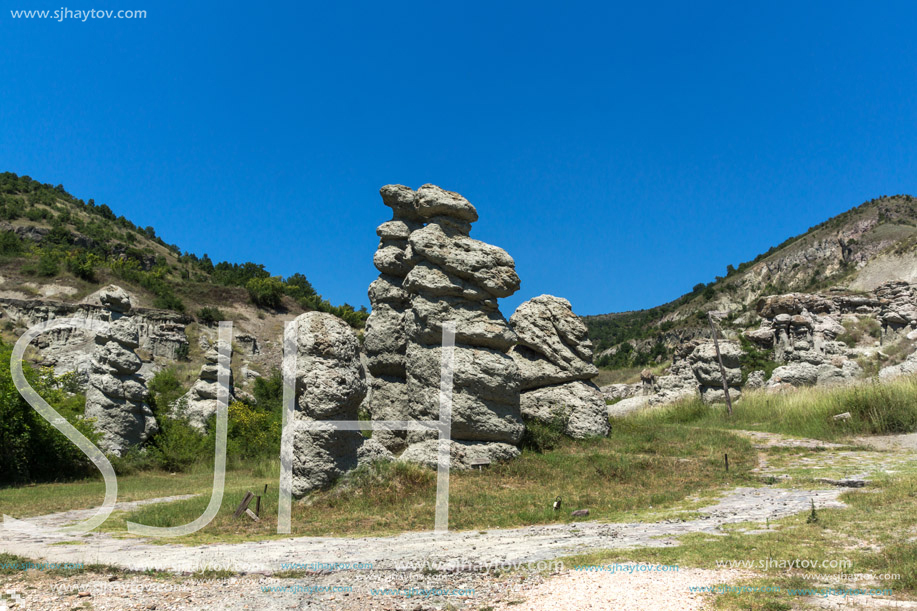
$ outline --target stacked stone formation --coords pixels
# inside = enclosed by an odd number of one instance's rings
[[[359,407],[366,394],[366,385],[360,359],[360,346],[357,337],[347,324],[338,318],[326,313],[311,312],[300,315],[294,322],[297,330],[297,361],[295,375],[296,405],[293,420],[294,431],[292,493],[299,497],[315,489],[326,487],[346,472],[370,461],[391,459],[391,455],[377,440],[364,438],[360,432],[333,429],[330,425],[320,430],[308,431],[298,427],[296,423],[327,420],[357,420]]]
[[[517,453],[512,446],[521,440],[524,426],[519,409],[519,371],[508,351],[516,342],[516,336],[499,310],[497,299],[513,294],[520,286],[513,259],[502,249],[468,237],[472,224],[478,217],[476,210],[463,196],[432,185],[424,185],[415,192],[414,205],[418,216],[427,225],[412,232],[408,240],[410,256],[417,260],[402,284],[410,298],[411,308],[405,315],[406,363],[411,419],[435,421],[439,418],[443,322],[452,321],[456,324],[455,346],[453,354],[452,439],[491,463]],[[435,437],[434,433],[411,432],[407,440],[416,443]]]
[[[190,426],[202,432],[206,432],[210,418],[216,413],[219,384],[218,380],[219,368],[218,362],[219,356],[217,350],[209,350],[205,355],[205,363],[202,367],[197,381],[193,384],[190,390],[173,404],[169,415],[173,418],[186,420]],[[229,372],[229,402],[234,401],[234,384],[232,371],[230,367]]]
[[[510,352],[519,369],[521,380],[520,411],[525,418],[548,422],[560,417],[565,424],[565,431],[570,437],[581,438],[607,435],[609,430],[607,408],[601,391],[591,380],[599,374],[593,362],[593,351],[586,326],[573,312],[569,301],[549,295],[541,295],[521,304],[510,318],[510,323],[518,338],[518,343]]]
[[[515,363],[507,353],[517,339],[498,307],[497,299],[511,295],[520,287],[513,260],[504,250],[469,237],[471,225],[478,217],[475,208],[463,196],[427,184],[415,191],[397,184],[382,188],[383,201],[395,210],[394,220],[379,227],[381,243],[373,262],[383,274],[369,287],[373,312],[367,323],[364,347],[372,376],[369,409],[374,420],[439,420],[442,322],[456,322],[456,343],[454,351],[452,438],[458,467],[465,460],[499,460],[518,452],[511,444],[518,443],[525,428],[519,410],[519,377]],[[402,456],[404,460],[428,463],[435,431],[379,436],[393,452],[412,445]]]
[[[128,316],[131,306],[129,296],[119,289],[116,293],[102,295],[102,304],[110,309],[111,323],[107,333],[101,333],[96,336],[86,398],[85,418],[95,419],[94,428],[101,433],[100,448],[107,453],[120,456],[131,447],[143,443],[159,429],[147,400],[148,394],[142,378],[137,373],[143,363],[134,351],[140,344],[137,330]]]
[[[896,340],[917,329],[917,292],[912,284],[902,281],[894,281],[883,284],[874,291],[881,304],[879,318],[882,328],[882,339],[883,343]]]
[[[725,393],[723,387],[723,379],[713,341],[698,344],[688,358],[696,378],[699,392],[702,399],[705,403],[720,403],[725,402]],[[740,389],[742,378],[740,359],[742,353],[737,341],[719,341],[719,347],[731,400],[738,400],[741,394]]]
[[[411,232],[422,227],[414,207],[414,191],[399,185],[387,185],[380,190],[384,204],[392,208],[394,217],[377,228],[380,244],[374,256],[374,264],[381,274],[369,287],[369,297],[372,311],[365,325],[364,344],[369,391],[368,404],[373,420],[405,420],[409,417],[405,355],[406,351],[405,314],[410,307],[410,298],[401,285],[416,261],[408,252],[408,238]],[[376,431],[373,436],[391,451],[400,452],[406,448],[406,431]]]

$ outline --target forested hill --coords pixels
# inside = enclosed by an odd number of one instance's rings
[[[260,309],[271,311],[300,311],[317,310],[332,313],[355,327],[362,327],[368,315],[365,306],[357,310],[347,304],[335,306],[322,298],[302,273],[285,278],[271,275],[264,265],[251,262],[214,262],[205,254],[199,256],[161,239],[153,227],[139,227],[106,204],[74,197],[61,185],[54,186],[6,171],[0,175],[0,270],[3,290],[13,295],[50,296],[63,280],[75,296],[92,292],[97,287],[112,282],[124,286],[151,307],[173,310],[207,318],[226,300],[247,300]]]

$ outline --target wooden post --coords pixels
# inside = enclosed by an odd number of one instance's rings
[[[729,391],[726,373],[719,347],[718,342],[716,329],[713,320],[712,312],[708,311],[708,318],[710,325],[714,342],[717,357],[721,374],[727,409],[727,414],[731,416],[732,412],[732,406]]]
[[[726,453],[724,454],[725,464],[725,470],[728,474],[729,468],[728,457],[728,453]]]
[[[247,511],[248,506],[254,497],[254,493],[247,491],[242,501],[234,513],[234,518],[239,518],[243,513]]]

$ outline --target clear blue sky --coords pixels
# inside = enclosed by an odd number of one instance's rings
[[[143,20],[13,20],[9,9],[59,9],[45,0],[7,0],[0,16],[0,168],[66,187],[75,196],[105,204],[142,226],[153,225],[166,241],[211,258],[264,263],[273,274],[303,272],[332,303],[368,304],[376,226],[390,217],[377,192],[386,183],[435,184],[464,194],[480,211],[471,235],[504,248],[515,258],[523,289],[502,304],[507,316],[522,301],[545,292],[567,297],[580,315],[643,308],[667,301],[828,217],[881,194],[917,193],[917,4],[904,2],[701,3],[415,2],[169,2],[130,0],[85,2],[85,8],[146,9]]]

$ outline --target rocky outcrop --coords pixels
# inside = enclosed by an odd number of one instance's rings
[[[108,306],[118,307],[118,301],[130,296],[122,289],[114,285],[109,285],[86,298],[82,303],[69,303],[47,300],[0,299],[0,319],[7,321],[19,330],[24,330],[40,323],[54,319],[71,317],[99,321],[109,321],[111,311]],[[133,307],[127,313],[138,335],[139,349],[151,357],[161,357],[166,360],[173,360],[188,343],[184,328],[192,320],[184,315],[167,311]],[[88,382],[91,366],[91,359],[95,343],[90,333],[81,329],[61,328],[44,333],[35,340],[34,344],[40,351],[42,365],[54,368],[56,375],[74,371],[82,382]]]
[[[566,433],[571,437],[580,438],[607,435],[609,430],[607,410],[602,392],[591,380],[599,374],[592,362],[593,352],[585,324],[573,312],[568,300],[543,294],[520,305],[510,319],[510,323],[518,338],[518,344],[512,349],[511,354],[520,372],[521,387],[520,409],[524,417],[550,423],[556,416],[564,420]]]
[[[377,440],[364,438],[359,431],[336,430],[329,425],[321,430],[305,430],[296,423],[330,420],[357,420],[359,407],[366,394],[365,378],[360,359],[360,346],[357,337],[347,324],[338,318],[326,313],[310,312],[296,318],[294,322],[297,326],[297,361],[295,373],[296,406],[294,414],[293,473],[292,491],[295,496],[300,497],[313,490],[328,486],[346,472],[368,462],[391,459],[391,455]]]
[[[725,392],[723,386],[723,377],[716,351],[716,347],[713,341],[698,344],[688,358],[696,381],[699,394],[705,403],[720,403],[725,402]],[[719,350],[726,376],[731,401],[737,401],[741,395],[742,376],[740,359],[742,352],[737,342],[719,340]]]
[[[845,332],[842,321],[848,318],[855,319],[862,316],[878,316],[883,307],[883,300],[871,294],[852,295],[837,292],[827,295],[796,293],[765,298],[759,301],[756,309],[763,319],[760,328],[745,331],[745,337],[763,349],[773,350],[774,360],[787,364],[776,368],[766,386],[772,389],[785,389],[787,385],[798,386],[846,384],[862,375],[862,369],[851,357],[851,352],[847,345],[836,338]]]
[[[599,387],[606,401],[617,401],[640,395],[643,389],[643,385],[639,383],[628,384],[624,383],[617,383]]]
[[[195,429],[206,433],[210,417],[216,413],[219,384],[218,379],[218,354],[216,350],[210,350],[205,355],[205,363],[202,367],[198,378],[189,391],[175,402],[171,407],[170,417],[184,420]],[[229,402],[235,401],[233,375],[230,367],[229,372]]]
[[[884,381],[894,379],[903,376],[917,374],[917,352],[910,355],[904,362],[883,368],[878,372],[879,379]]]
[[[416,262],[406,276],[402,286],[410,298],[410,308],[405,317],[406,366],[411,419],[438,420],[441,367],[442,324],[447,321],[456,322],[452,401],[452,438],[461,441],[480,441],[515,444],[522,438],[524,426],[519,409],[519,373],[515,362],[507,353],[517,338],[497,306],[497,298],[512,295],[520,286],[512,258],[502,249],[468,237],[472,224],[478,218],[475,208],[461,195],[425,184],[415,192],[414,206],[424,226],[411,232],[407,250]],[[431,438],[433,433],[412,433],[407,438],[413,442]]]
[[[884,284],[877,288],[875,293],[881,305],[879,320],[882,326],[882,338],[884,344],[902,338],[917,328],[917,287],[906,282],[898,281]]]
[[[367,406],[373,420],[438,420],[442,327],[447,320],[456,322],[453,377],[452,438],[458,442],[517,443],[525,430],[519,410],[519,374],[514,360],[506,353],[516,342],[516,335],[498,309],[497,298],[513,294],[520,286],[512,258],[502,249],[468,237],[472,223],[478,219],[476,210],[463,196],[427,184],[415,191],[400,185],[388,185],[380,190],[384,203],[393,209],[393,219],[379,226],[380,244],[373,261],[381,273],[368,292],[373,309],[366,326],[364,347],[370,378],[370,394]],[[375,436],[394,453],[436,437],[434,432],[385,433]],[[403,459],[412,460],[425,453],[419,449],[404,453]],[[492,449],[496,456],[506,455],[498,444]],[[476,452],[491,452],[478,443]]]
[[[147,400],[148,396],[144,382],[137,374],[141,366],[141,360],[134,350],[140,346],[138,332],[129,315],[131,307],[129,296],[120,291],[103,294],[111,322],[107,332],[98,334],[94,341],[96,346],[92,356],[88,387],[86,395],[85,417],[92,420],[94,427],[100,434],[99,446],[104,452],[120,456],[132,447],[144,442],[159,429]]]

